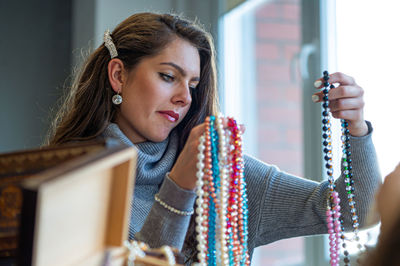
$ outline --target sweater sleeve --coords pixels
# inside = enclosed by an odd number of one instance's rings
[[[169,210],[158,202],[155,201],[140,231],[135,235],[135,239],[147,243],[151,248],[160,247],[164,245],[168,245],[181,250],[185,239],[191,216],[180,215]],[[182,189],[166,175],[163,183],[159,191],[158,196],[161,201],[178,210],[185,211],[189,211],[193,210],[196,194],[194,191]]]
[[[328,193],[328,181],[319,183],[285,173],[274,166],[270,166],[246,155],[245,160],[245,176],[248,188],[249,208],[249,246],[250,252],[255,247],[267,244],[278,240],[292,237],[327,233],[325,218],[327,193]],[[352,154],[356,207],[359,220],[361,226],[365,224],[366,217],[374,198],[374,194],[381,181],[381,177],[374,148],[371,137],[372,127],[368,121],[369,131],[368,135],[361,137],[350,137],[350,150]],[[351,229],[351,218],[344,181],[344,175],[337,179],[337,187],[341,200],[341,206],[344,223],[347,230]]]

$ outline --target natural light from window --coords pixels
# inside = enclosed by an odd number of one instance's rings
[[[398,13],[400,9],[400,2],[391,0],[373,1],[354,0],[350,1],[342,0],[336,0],[336,35],[337,57],[337,69],[354,77],[357,83],[364,89],[365,111],[365,119],[371,121],[374,128],[373,139],[377,151],[381,172],[383,177],[390,173],[400,161],[398,154],[400,145],[397,139],[400,126],[398,117],[400,113],[398,109],[400,93],[399,87],[396,83],[399,71],[398,62],[400,62],[400,35],[396,34],[400,20]],[[379,225],[369,230],[369,234],[362,233],[362,242],[371,245],[375,244],[379,233]]]
[[[391,172],[400,161],[399,151],[400,144],[397,140],[400,129],[399,116],[399,108],[400,88],[398,84],[400,55],[400,36],[397,29],[400,24],[400,17],[398,13],[400,9],[400,1],[387,0],[375,1],[351,0],[353,1],[337,0],[336,12],[337,38],[337,52],[338,68],[342,72],[351,74],[359,85],[365,89],[365,118],[373,123],[374,130],[373,139],[377,151],[382,174],[384,176]]]

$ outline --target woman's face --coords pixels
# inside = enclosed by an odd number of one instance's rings
[[[120,128],[134,144],[148,140],[154,142],[159,142],[165,140],[173,128],[177,126],[183,119],[189,110],[192,101],[191,90],[195,90],[198,84],[200,75],[200,57],[197,49],[187,41],[180,38],[176,38],[160,53],[153,57],[143,59],[133,70],[128,73],[126,81],[122,88],[121,93],[123,100],[116,121]]]

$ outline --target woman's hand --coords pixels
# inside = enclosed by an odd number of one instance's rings
[[[329,101],[329,107],[333,117],[335,118],[344,119],[348,122],[348,127],[349,131],[352,136],[365,136],[368,132],[368,127],[365,121],[363,112],[364,102],[363,97],[364,91],[360,86],[356,84],[353,78],[342,73],[337,72],[330,75],[328,82],[331,84],[338,84],[338,86],[330,90],[328,95]],[[323,92],[321,91],[315,93],[312,98],[314,102],[321,102],[323,97]],[[324,81],[323,78],[319,78],[314,84],[317,89],[322,89]]]
[[[171,171],[169,177],[179,186],[184,189],[191,190],[195,189],[197,179],[196,175],[198,158],[197,159],[198,151],[198,147],[200,143],[199,139],[206,129],[206,123],[202,123],[192,129],[186,142],[184,147]],[[226,129],[227,127],[227,119],[222,117],[222,123]],[[243,134],[245,130],[244,125],[239,125],[240,132]]]
[[[206,124],[202,123],[192,129],[182,151],[179,156],[169,175],[170,178],[179,186],[184,189],[191,190],[195,189],[196,185],[197,159],[199,140],[200,136],[204,133],[206,128]]]

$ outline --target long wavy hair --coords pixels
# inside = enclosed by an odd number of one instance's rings
[[[168,44],[178,37],[190,42],[198,50],[200,58],[200,80],[197,89],[192,92],[192,101],[190,109],[184,119],[176,128],[179,135],[179,152],[181,151],[192,128],[204,121],[206,116],[217,113],[218,109],[215,58],[214,46],[211,35],[207,32],[196,22],[187,20],[172,14],[138,13],[131,16],[119,24],[111,34],[118,53],[118,57],[123,63],[125,68],[129,71],[135,68],[142,59],[154,56],[161,52]],[[108,64],[111,59],[109,51],[103,43],[90,55],[72,85],[68,94],[64,97],[63,102],[53,122],[45,144],[52,146],[74,141],[81,141],[93,139],[101,135],[109,123],[115,120],[119,107],[111,103],[111,99],[114,94],[108,78]]]

